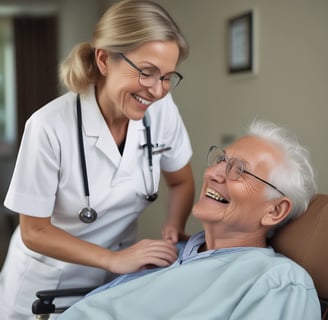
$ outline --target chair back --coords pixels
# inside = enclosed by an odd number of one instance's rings
[[[311,202],[305,213],[300,217],[291,221],[286,225],[277,231],[272,240],[272,246],[276,251],[281,253],[290,258],[306,269],[311,276],[313,280],[322,304],[327,304],[328,298],[328,195],[322,194],[318,194]]]

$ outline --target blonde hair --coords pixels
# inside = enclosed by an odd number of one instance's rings
[[[104,49],[113,53],[126,53],[137,48],[143,44],[150,41],[175,41],[179,48],[179,62],[188,56],[188,45],[186,40],[177,25],[167,11],[160,5],[147,0],[123,0],[113,5],[106,11],[97,24],[93,34],[93,39],[91,43],[87,42],[83,42],[75,46],[67,57],[60,66],[60,77],[62,82],[69,90],[80,93],[85,91],[91,83],[95,83],[99,74],[94,55],[94,48]]]

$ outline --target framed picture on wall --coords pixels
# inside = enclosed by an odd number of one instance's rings
[[[253,34],[253,11],[249,11],[234,17],[228,20],[228,72],[231,73],[252,72],[254,67],[253,58],[254,49],[253,48],[254,43]]]

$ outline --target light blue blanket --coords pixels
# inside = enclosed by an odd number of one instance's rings
[[[170,319],[201,320],[213,319],[232,320],[286,320],[320,320],[320,304],[311,279],[305,270],[287,258],[277,254],[271,248],[235,248],[224,250],[212,251],[205,253],[196,254],[196,258],[188,259],[189,251],[179,257],[178,261],[171,266],[118,285],[112,288],[100,291],[78,302],[60,316],[60,320],[106,319],[129,320],[166,320]]]

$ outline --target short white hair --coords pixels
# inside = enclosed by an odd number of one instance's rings
[[[298,217],[304,213],[313,197],[317,192],[316,175],[310,161],[310,155],[308,150],[300,144],[296,136],[286,129],[278,126],[271,122],[255,119],[248,128],[246,134],[250,136],[254,136],[262,139],[278,147],[281,151],[285,159],[281,166],[272,170],[270,176],[270,181],[290,199],[292,203],[292,208],[287,218],[283,222],[283,224],[289,220]],[[268,193],[270,197],[278,197],[277,192],[268,187]]]

